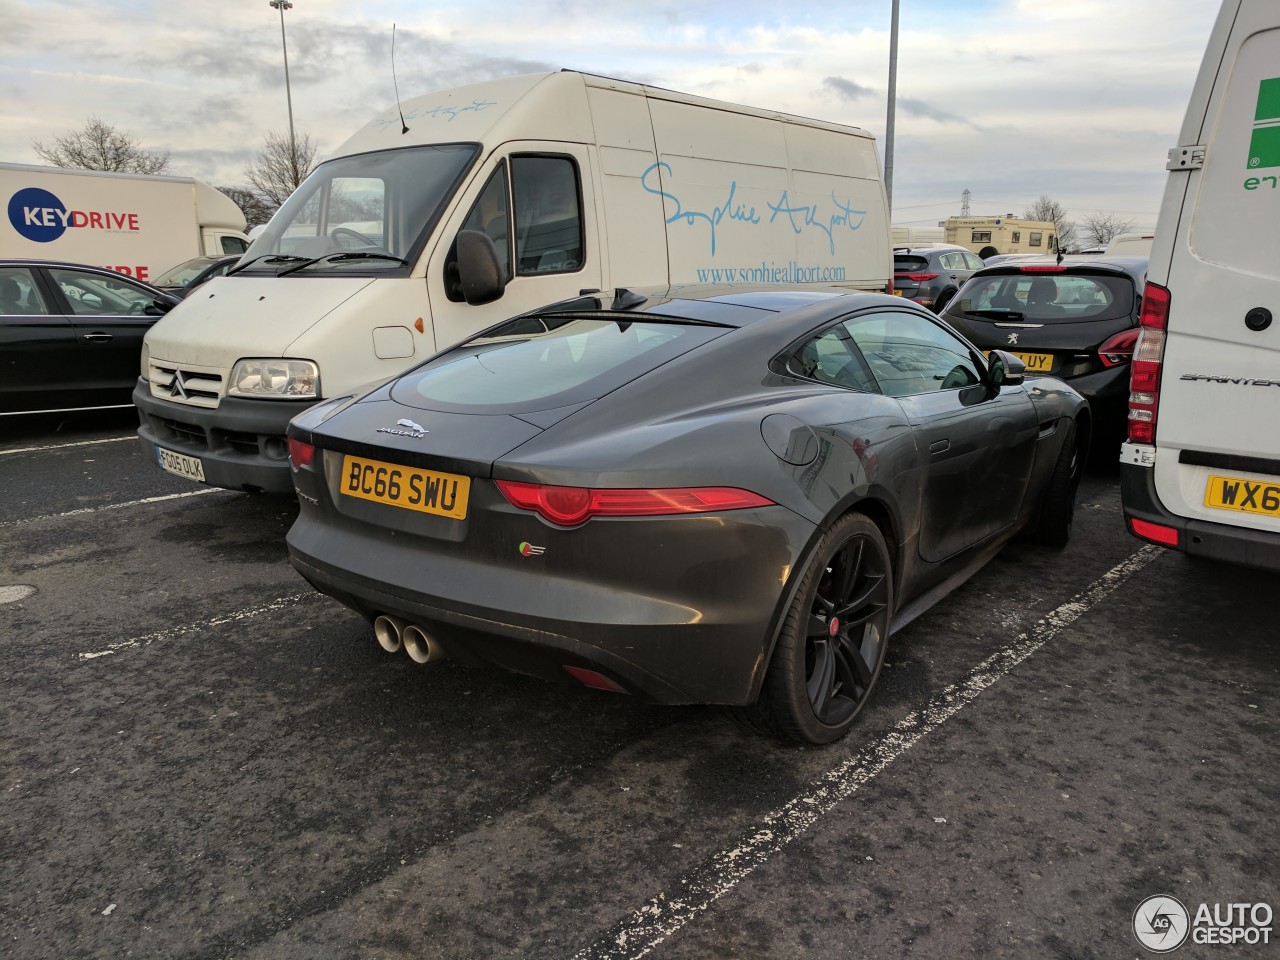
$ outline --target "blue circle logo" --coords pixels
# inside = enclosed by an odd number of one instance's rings
[[[67,208],[56,196],[44,189],[31,187],[22,189],[13,194],[8,205],[8,214],[11,224],[20,235],[33,242],[46,243],[58,239],[67,229]]]

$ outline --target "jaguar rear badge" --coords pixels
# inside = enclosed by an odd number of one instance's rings
[[[415,439],[420,438],[428,432],[425,428],[411,419],[402,418],[397,421],[396,427],[379,427],[376,432],[384,432],[390,434],[404,436]]]

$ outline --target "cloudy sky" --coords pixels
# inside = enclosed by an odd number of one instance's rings
[[[1061,202],[1072,217],[1116,212],[1140,229],[1154,226],[1168,149],[1173,145],[1219,0],[901,0],[893,222],[929,224],[960,211],[961,191],[971,190],[973,214],[1018,213],[1042,194]],[[498,76],[572,68],[866,128],[884,137],[891,0],[609,0],[432,0],[297,0],[285,16],[295,129],[313,136],[324,155],[395,99],[391,67],[392,23],[396,24],[396,67],[401,97]],[[37,163],[32,140],[49,143],[94,115],[133,135],[147,148],[171,153],[171,172],[236,186],[268,130],[288,131],[279,13],[264,0],[0,0],[0,161]]]

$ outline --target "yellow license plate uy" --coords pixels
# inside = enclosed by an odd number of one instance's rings
[[[344,455],[339,489],[343,495],[402,508],[455,519],[466,519],[468,505],[470,481],[468,477]]]
[[[1047,372],[1051,370],[1053,359],[1052,355],[1035,353],[1015,353],[1014,355],[1021,359],[1029,372]]]

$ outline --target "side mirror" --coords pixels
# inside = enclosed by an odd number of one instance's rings
[[[506,283],[503,270],[493,240],[484,232],[465,230],[457,235],[457,268],[464,298],[469,305],[482,305],[502,297]]]
[[[1003,350],[992,350],[989,356],[988,377],[991,385],[997,388],[1017,385],[1023,383],[1025,372],[1025,365],[1021,359]]]
[[[145,307],[144,311],[145,315],[154,316],[159,316],[165,314],[181,300],[177,298],[173,298],[168,295],[164,295],[155,299]]]

